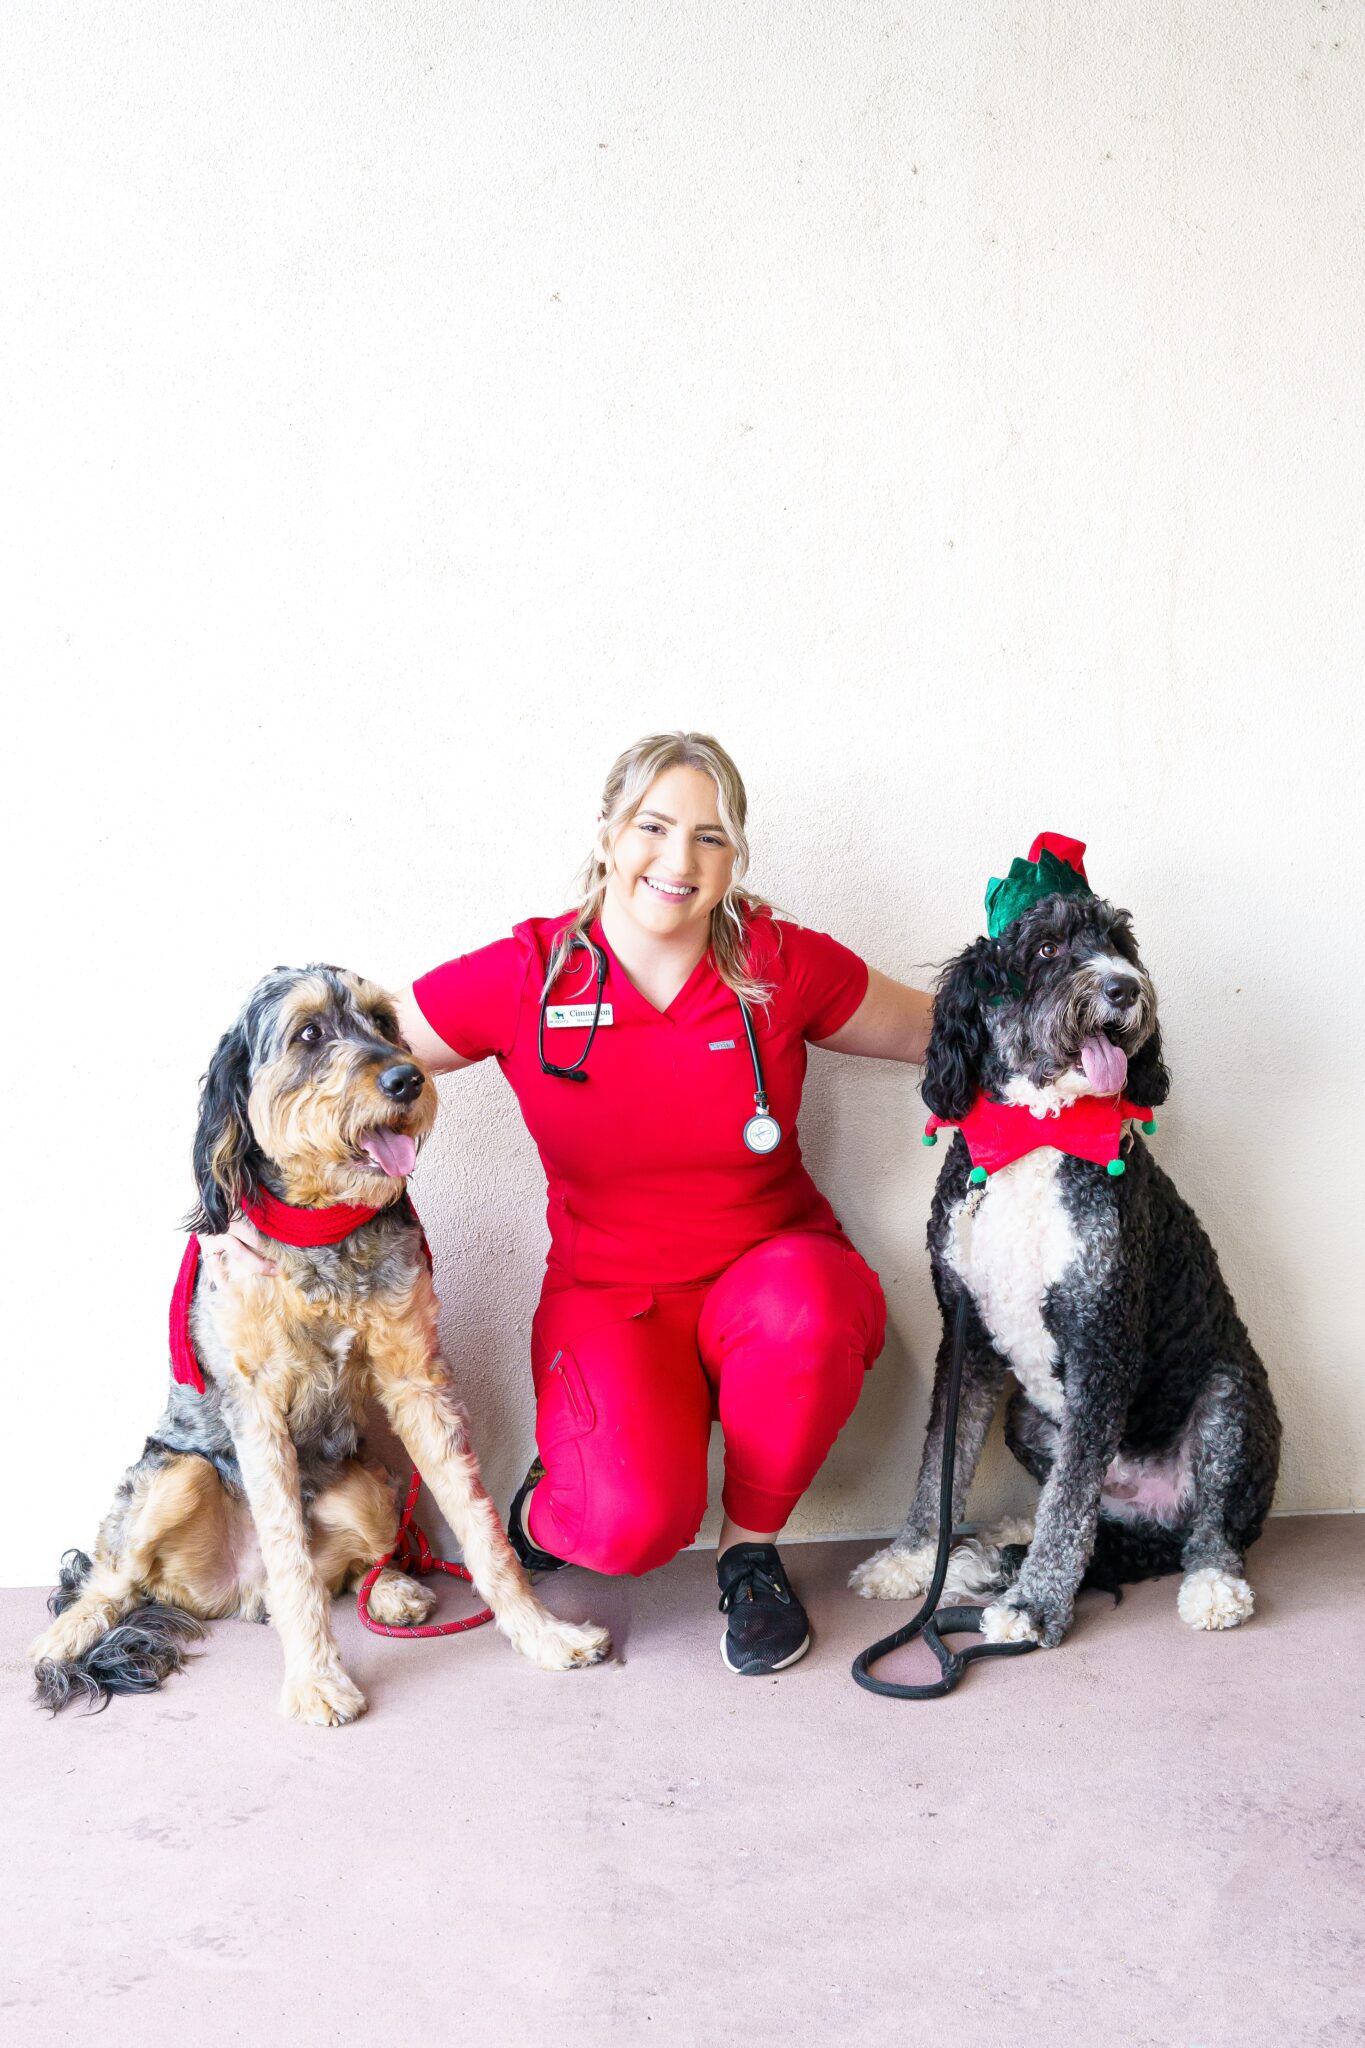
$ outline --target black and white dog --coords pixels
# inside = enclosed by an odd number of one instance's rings
[[[1008,1445],[1043,1488],[1026,1556],[1027,1523],[955,1549],[946,1597],[997,1593],[983,1620],[986,1638],[1057,1644],[1066,1633],[1082,1581],[1106,1586],[1182,1570],[1178,1615],[1194,1629],[1234,1628],[1254,1610],[1242,1563],[1272,1504],[1281,1429],[1268,1383],[1201,1225],[1130,1124],[1120,1174],[1044,1145],[992,1174],[984,1188],[970,1187],[968,1145],[957,1132],[937,1182],[927,1237],[944,1326],[919,1484],[902,1533],[855,1571],[850,1584],[866,1598],[908,1598],[927,1587],[934,1561],[950,1336],[961,1290],[969,1299],[953,1513],[958,1521],[1008,1367],[1018,1383],[1005,1419]],[[1131,1102],[1156,1106],[1168,1093],[1153,985],[1140,959],[1127,914],[1090,895],[1045,895],[993,939],[980,938],[947,967],[938,988],[922,1093],[933,1114],[953,1123],[965,1116],[980,1093],[1046,1118],[1083,1095],[1122,1092]]]

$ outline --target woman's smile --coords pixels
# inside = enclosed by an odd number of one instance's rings
[[[712,778],[698,770],[678,763],[661,773],[648,788],[636,812],[613,831],[603,917],[609,943],[630,953],[638,944],[692,947],[699,958],[709,939],[712,912],[722,900],[734,874],[736,850],[719,817],[717,789]],[[639,958],[625,962],[628,972],[647,971]],[[680,966],[687,971],[694,962],[686,959]]]

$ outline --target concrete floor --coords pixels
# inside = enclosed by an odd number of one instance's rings
[[[423,1644],[364,1636],[348,1603],[337,1610],[342,1647],[372,1711],[345,1731],[307,1731],[275,1717],[279,1653],[268,1628],[220,1624],[201,1659],[160,1694],[50,1721],[28,1705],[20,1648],[41,1622],[40,1594],[0,1593],[0,1738],[7,1756],[0,2043],[144,2048],[394,2043],[396,2048],[840,2044],[886,2037],[965,2048],[1339,2048],[1365,2041],[1365,1521],[1327,1517],[1275,1522],[1251,1559],[1259,1613],[1241,1633],[1196,1637],[1175,1621],[1173,1580],[1132,1589],[1121,1608],[1090,1594],[1063,1649],[975,1669],[950,1700],[908,1705],[865,1696],[847,1677],[852,1654],[911,1610],[854,1600],[842,1581],[869,1545],[819,1544],[788,1553],[818,1633],[809,1658],[778,1680],[737,1680],[721,1667],[710,1560],[690,1554],[641,1583],[566,1574],[545,1586],[557,1611],[606,1620],[624,1652],[614,1666],[558,1678],[529,1669],[491,1632]]]

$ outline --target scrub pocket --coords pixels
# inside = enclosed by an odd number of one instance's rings
[[[561,1346],[536,1378],[536,1441],[543,1460],[548,1462],[549,1454],[557,1447],[584,1435],[593,1428],[596,1418],[592,1402],[576,1360],[571,1352]]]
[[[574,1342],[595,1330],[645,1314],[654,1304],[651,1290],[635,1288],[588,1289],[573,1287],[544,1294],[532,1323],[531,1359],[536,1398],[536,1441],[542,1457],[548,1464],[548,1453],[556,1447],[586,1435],[595,1425],[597,1411],[575,1355]]]

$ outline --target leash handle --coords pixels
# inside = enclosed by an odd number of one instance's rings
[[[957,1431],[968,1304],[965,1283],[958,1297],[949,1367],[939,1505],[938,1546],[932,1580],[920,1607],[909,1622],[861,1652],[852,1665],[852,1678],[865,1690],[890,1698],[918,1700],[942,1697],[958,1686],[969,1663],[985,1658],[1023,1654],[1040,1647],[1034,1642],[982,1643],[954,1651],[941,1639],[944,1633],[981,1633],[983,1608],[967,1606],[934,1610],[946,1577],[953,1536],[953,1497]],[[921,1637],[939,1663],[941,1678],[921,1685],[908,1685],[877,1678],[870,1669],[874,1662]]]
[[[386,1625],[372,1618],[369,1611],[369,1596],[382,1570],[397,1557],[401,1569],[423,1577],[439,1572],[473,1583],[470,1571],[462,1564],[435,1557],[421,1527],[412,1518],[422,1483],[421,1473],[414,1465],[407,1498],[391,1550],[371,1567],[357,1592],[357,1612],[363,1627],[374,1633],[393,1638],[431,1638],[455,1635],[484,1625],[493,1620],[492,1609],[486,1608],[470,1616],[442,1624],[406,1625]]]

